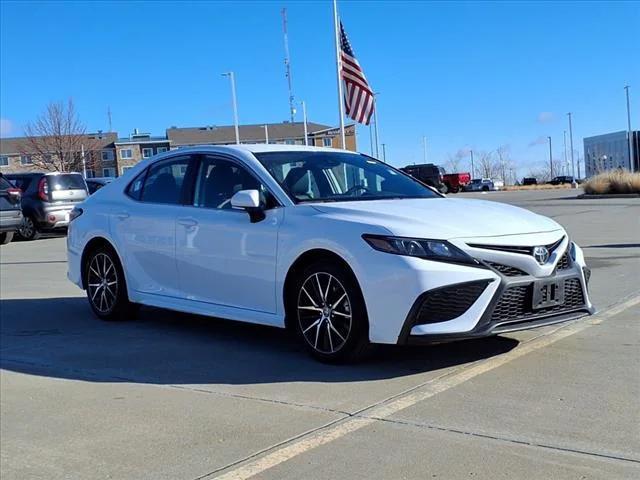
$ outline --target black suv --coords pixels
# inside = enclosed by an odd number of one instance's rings
[[[18,229],[22,221],[21,204],[21,195],[20,190],[16,188],[0,173],[0,244],[6,244],[11,242],[14,234]]]
[[[547,183],[554,185],[568,184],[572,184],[574,181],[574,177],[572,176],[557,176]]]
[[[81,174],[77,173],[20,173],[16,174],[6,174],[5,178],[22,191],[22,205],[23,219],[18,232],[19,236],[27,240],[37,239],[43,231],[67,228],[69,221],[69,212],[79,203],[86,199],[88,195],[87,186]]]
[[[433,187],[442,192],[447,191],[443,181],[443,176],[445,172],[443,168],[433,164],[418,164],[416,165],[411,165],[401,168],[402,171],[410,175],[423,183]]]

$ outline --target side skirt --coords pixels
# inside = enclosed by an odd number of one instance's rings
[[[282,315],[209,303],[145,293],[129,291],[131,301],[145,305],[181,312],[218,318],[284,328],[284,318]]]

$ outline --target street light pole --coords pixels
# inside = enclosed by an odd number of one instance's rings
[[[633,154],[633,150],[632,139],[633,137],[631,127],[630,105],[629,92],[629,87],[627,84],[624,88],[626,92],[627,119],[628,125],[628,142],[629,154],[630,172],[634,172],[635,168]]]
[[[233,109],[236,144],[240,143],[239,129],[238,114],[236,93],[235,78],[234,71],[229,71],[231,72],[222,73],[222,76],[226,76],[230,78],[232,98]]]
[[[475,176],[474,161],[473,153],[473,150],[470,150],[471,164],[471,174],[472,180]]]
[[[552,141],[551,136],[548,136],[549,152],[550,171],[550,175],[553,180],[554,174],[553,169],[552,150]]]
[[[301,103],[303,111],[304,134],[304,138],[305,146],[309,145],[308,144],[308,137],[307,116],[306,105],[305,101],[302,101]]]
[[[575,174],[574,152],[573,145],[572,124],[572,113],[570,112],[568,113],[567,113],[569,125],[570,147],[570,155],[572,167],[572,175],[574,178],[574,182],[576,181]]]
[[[265,135],[265,144],[269,144],[269,138],[268,129],[268,125],[266,124],[264,125]]]
[[[384,143],[382,143],[383,160],[384,163],[386,163],[386,144]]]
[[[423,136],[423,138],[424,162],[426,165],[427,161],[427,141],[426,136]]]

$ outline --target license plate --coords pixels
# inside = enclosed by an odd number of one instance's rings
[[[533,303],[532,308],[537,309],[546,308],[564,304],[565,300],[564,289],[564,281],[560,280],[553,280],[551,281],[542,281],[534,283],[533,288]]]

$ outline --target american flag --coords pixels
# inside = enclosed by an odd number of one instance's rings
[[[345,85],[344,99],[347,116],[356,121],[363,124],[368,125],[374,110],[374,94],[366,79],[358,61],[355,57],[351,44],[348,39],[341,21],[340,23],[340,33],[341,67],[340,72]]]

